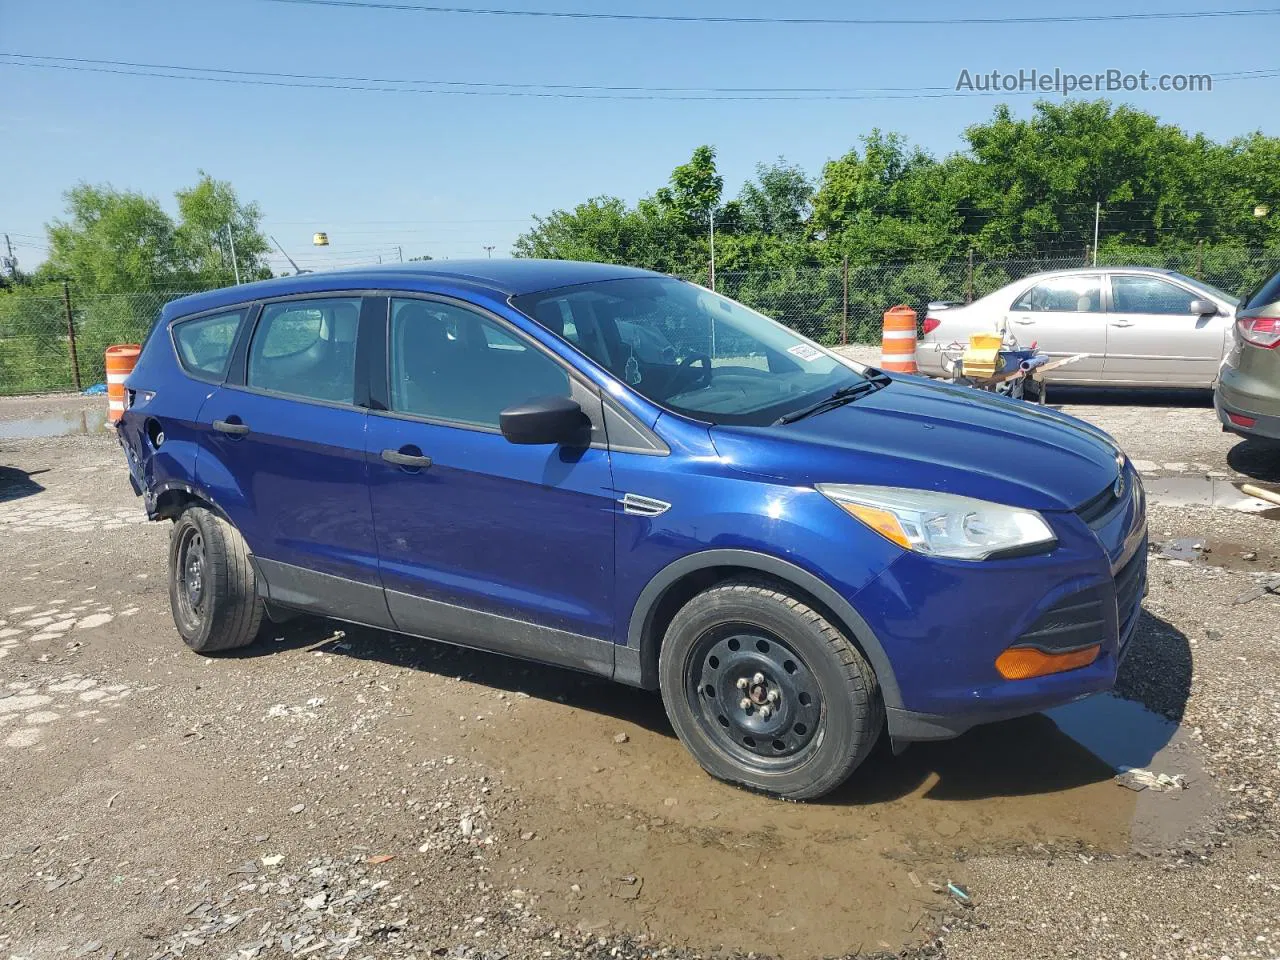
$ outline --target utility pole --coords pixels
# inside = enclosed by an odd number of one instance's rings
[[[227,223],[225,228],[230,250],[235,282],[236,286],[241,283],[231,227],[231,223]]]
[[[4,236],[7,250],[7,257],[5,261],[5,265],[9,271],[11,279],[16,280],[17,274],[17,261],[13,254],[13,251],[9,236],[6,232]]]
[[[1095,224],[1093,246],[1092,255],[1093,253],[1093,260],[1092,265],[1097,267],[1097,258],[1099,235],[1100,207],[1100,201],[1096,201],[1095,206]]]
[[[68,337],[68,347],[74,385],[77,392],[82,391],[82,385],[80,373],[78,366],[78,360],[74,321],[68,281],[63,280],[63,296]]]
[[[714,205],[709,208],[710,261],[709,273],[710,287],[713,292],[716,290],[715,269],[715,241],[714,218]]]
[[[402,247],[398,244],[397,249],[399,262],[403,263],[404,259],[403,256]]]
[[[495,245],[483,245],[482,249],[485,249],[488,257],[490,260],[492,257],[492,252],[494,248],[495,250]]]

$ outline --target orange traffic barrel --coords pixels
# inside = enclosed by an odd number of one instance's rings
[[[125,409],[125,390],[124,381],[135,366],[141,351],[141,346],[137,344],[123,344],[108,347],[105,352],[105,364],[109,410],[107,419],[109,423],[116,423],[122,416]]]
[[[917,339],[917,315],[911,307],[904,305],[897,305],[884,312],[883,319],[882,352],[879,367],[886,371],[918,374],[916,359]]]

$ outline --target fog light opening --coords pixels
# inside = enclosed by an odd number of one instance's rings
[[[1003,678],[1011,680],[1026,679],[1058,673],[1086,666],[1095,661],[1100,653],[1100,644],[1094,644],[1071,651],[1049,653],[1033,647],[1009,647],[995,661],[996,669]]]

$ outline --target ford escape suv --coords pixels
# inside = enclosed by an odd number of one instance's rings
[[[760,314],[693,284],[643,270],[586,263],[515,260],[430,263],[289,277],[198,294],[166,305],[127,383],[127,408],[118,428],[133,482],[152,518],[171,520],[170,597],[178,633],[197,652],[228,650],[253,642],[261,619],[302,612],[575,668],[660,692],[674,729],[702,766],[717,777],[786,798],[816,798],[842,783],[886,729],[895,744],[955,736],[975,724],[1025,714],[1111,687],[1139,616],[1145,581],[1145,508],[1139,475],[1106,434],[1076,419],[1000,397],[854,365]]]

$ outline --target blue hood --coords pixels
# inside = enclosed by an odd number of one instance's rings
[[[711,431],[712,441],[726,465],[741,472],[805,486],[821,482],[875,484],[937,490],[1038,510],[1072,510],[1112,484],[1117,475],[1117,447],[1104,432],[1075,418],[1025,402],[1004,399],[990,393],[907,377],[843,406],[785,425],[762,427],[715,426]]]

